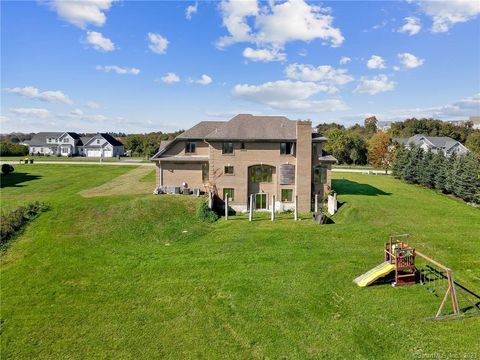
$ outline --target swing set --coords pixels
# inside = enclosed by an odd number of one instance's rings
[[[406,241],[409,237],[408,233],[404,235],[389,236],[389,241],[385,243],[384,252],[384,262],[366,273],[356,278],[354,281],[358,286],[367,286],[380,279],[394,273],[392,286],[397,286],[412,285],[418,283],[426,286],[428,291],[432,292],[436,296],[443,295],[442,301],[435,316],[429,319],[435,320],[468,315],[473,315],[480,314],[480,296],[456,282],[453,276],[453,271],[447,267],[410,246]],[[427,264],[422,267],[418,267],[416,263],[417,258],[423,260]],[[468,305],[461,307],[458,297],[458,293],[462,296],[462,300]],[[448,302],[450,305],[450,311],[445,315]]]

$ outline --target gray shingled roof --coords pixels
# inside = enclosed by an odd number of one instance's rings
[[[38,146],[47,145],[46,139],[49,138],[57,138],[61,136],[65,132],[39,132],[32,137],[29,144],[31,146]],[[48,144],[49,145],[54,145],[52,144]]]
[[[168,161],[177,162],[175,161],[184,162],[206,162],[210,159],[209,158],[208,156],[168,156],[160,158],[163,161]]]
[[[159,150],[160,151],[167,147],[173,140],[161,140]]]
[[[87,142],[83,142],[84,147],[88,141],[95,139],[99,139],[104,138],[110,145],[115,146],[123,146],[123,143],[122,143],[109,134],[105,133],[99,133],[95,135],[87,140]],[[101,147],[98,145],[94,144],[90,144],[85,147]]]
[[[202,121],[196,125],[176,137],[182,139],[203,139],[209,134],[219,128],[225,125],[227,123],[224,121]]]
[[[338,161],[334,156],[330,155],[325,155],[327,156],[321,156],[317,159],[321,162],[332,163],[337,163]]]
[[[226,123],[221,127],[206,136],[206,140],[221,140],[225,139],[232,140],[256,140],[260,139],[265,140],[296,140],[296,121],[293,121],[283,116],[254,116],[250,114],[239,114]]]

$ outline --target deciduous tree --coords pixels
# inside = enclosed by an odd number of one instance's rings
[[[394,149],[391,143],[390,137],[385,133],[380,131],[376,133],[370,138],[368,148],[368,157],[369,161],[372,165],[386,170],[387,171],[391,165],[393,154]]]

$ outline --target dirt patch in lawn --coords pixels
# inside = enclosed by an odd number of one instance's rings
[[[120,176],[119,176],[108,182],[93,188],[81,191],[80,194],[85,197],[108,196],[115,195],[150,194],[152,192],[155,186],[155,179],[153,175],[153,181],[145,181],[145,177],[149,176],[155,170],[148,166],[140,166]]]

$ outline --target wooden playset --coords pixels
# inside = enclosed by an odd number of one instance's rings
[[[438,262],[416,250],[405,241],[409,237],[408,233],[403,235],[390,236],[384,247],[384,262],[354,280],[357,285],[363,287],[367,286],[393,273],[391,286],[397,286],[412,285],[417,283],[433,285],[434,287],[428,286],[428,289],[437,292],[437,288],[444,291],[443,299],[437,312],[433,319],[439,319],[454,316],[480,314],[480,296],[471,291],[454,281],[452,270]],[[470,304],[466,307],[460,309],[457,293],[458,287],[462,296]],[[424,260],[427,264],[425,268],[419,269],[416,265],[416,258]],[[449,298],[450,299],[451,309],[451,313],[447,315],[442,315]],[[446,287],[436,286],[443,279],[446,283]]]

